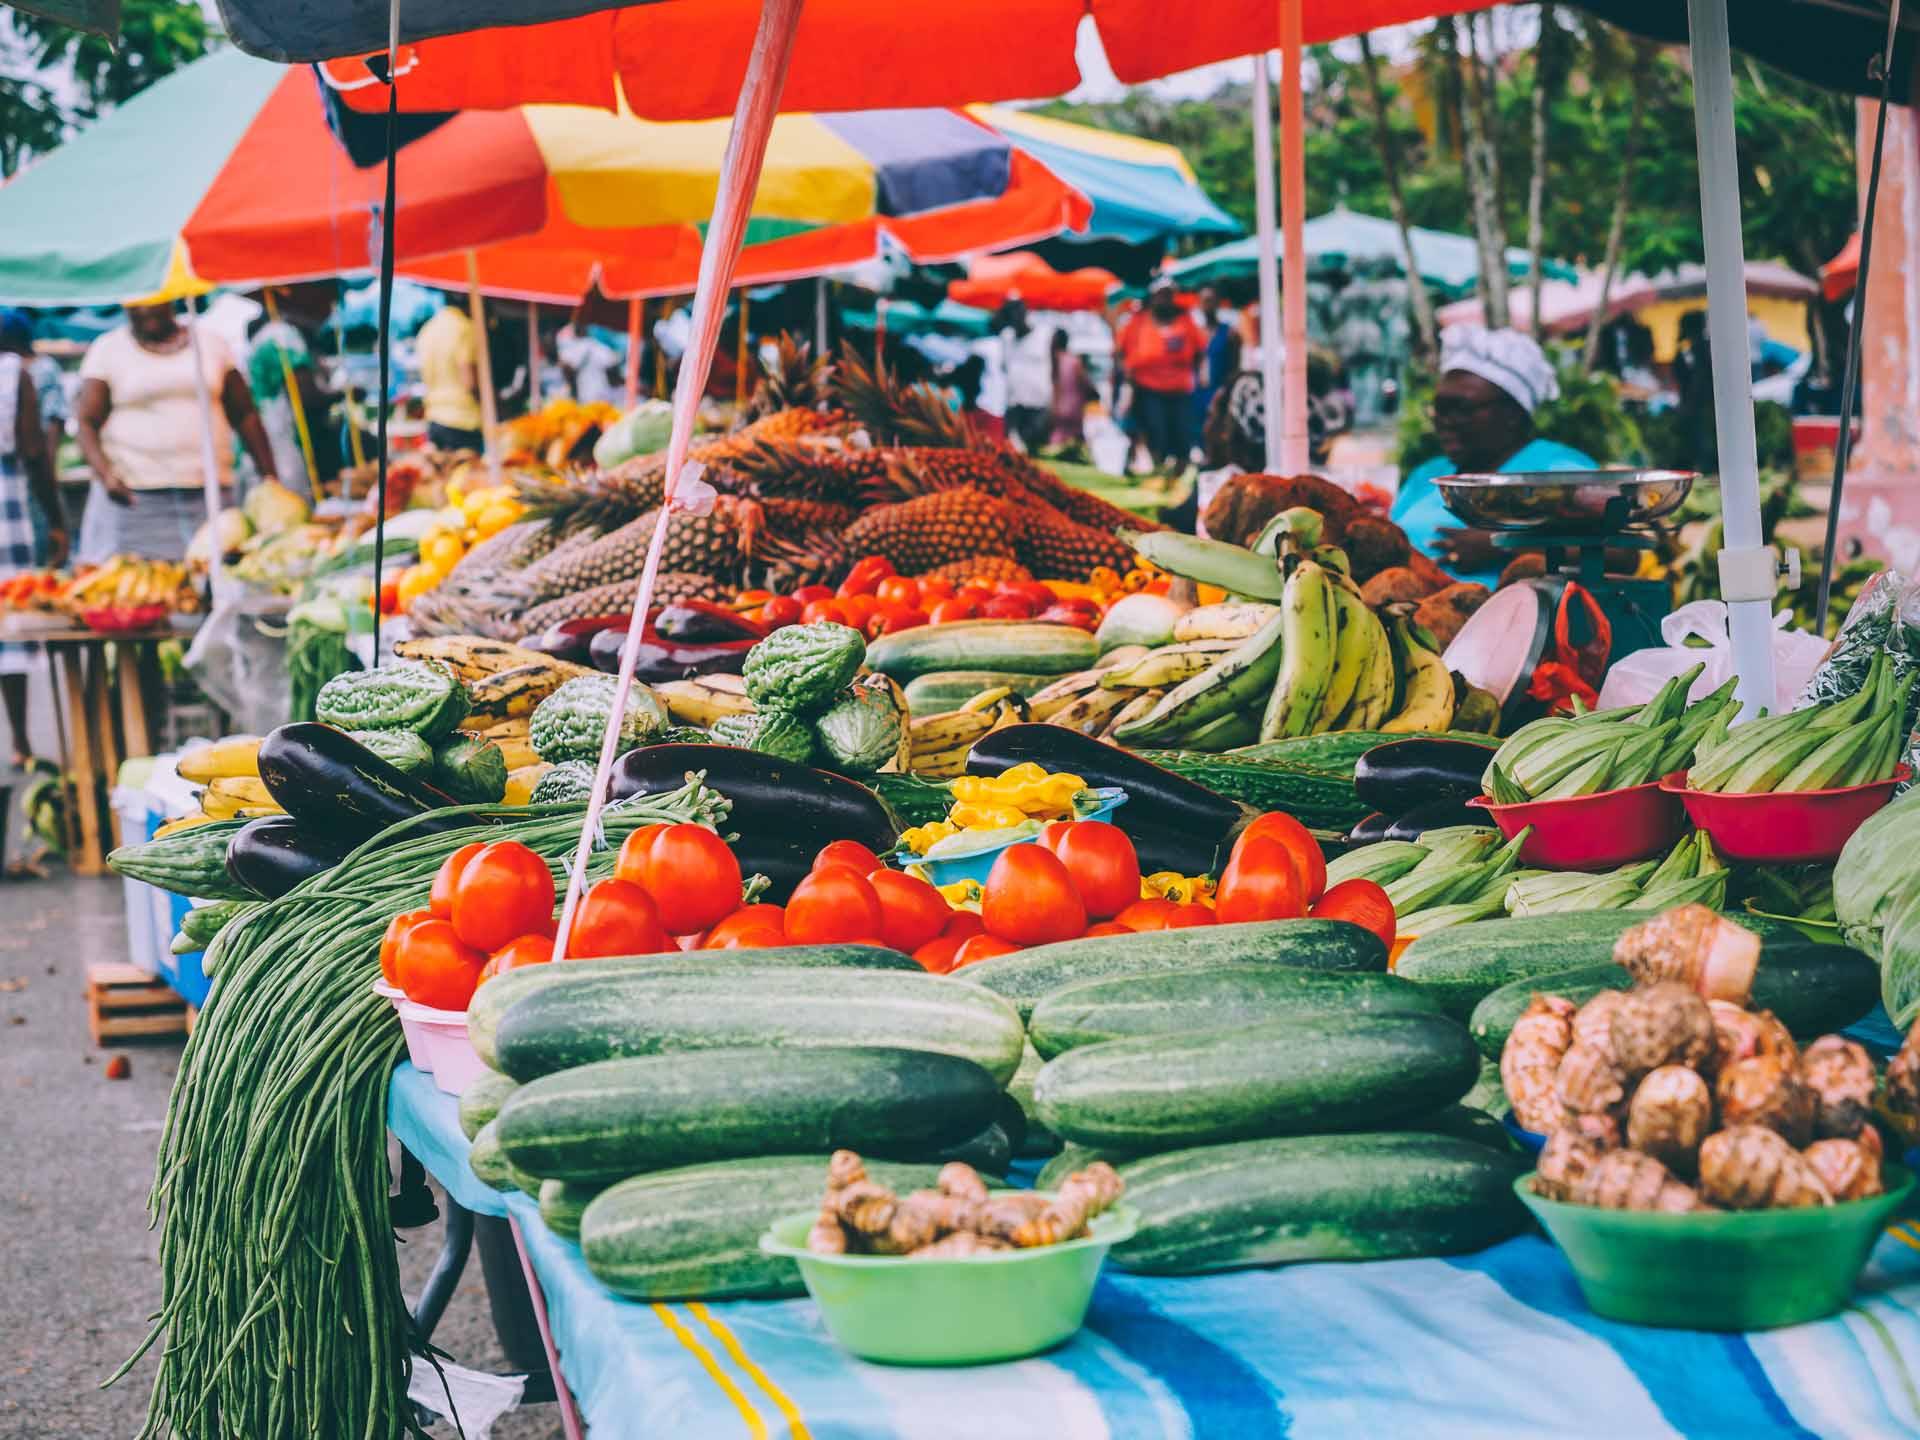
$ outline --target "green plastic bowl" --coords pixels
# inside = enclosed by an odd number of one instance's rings
[[[1885,1195],[1823,1208],[1675,1215],[1601,1209],[1546,1199],[1531,1192],[1531,1173],[1515,1182],[1515,1191],[1566,1256],[1590,1309],[1606,1318],[1641,1325],[1711,1331],[1762,1330],[1824,1318],[1842,1310],[1883,1227],[1914,1190],[1914,1175],[1900,1165],[1883,1167]]]
[[[763,1252],[794,1259],[831,1335],[844,1348],[865,1360],[902,1365],[957,1366],[1009,1361],[1038,1353],[1070,1339],[1082,1326],[1099,1270],[1110,1247],[1133,1236],[1138,1212],[1119,1204],[1091,1222],[1089,1236],[1053,1246],[946,1259],[817,1254],[805,1249],[805,1237],[818,1215],[817,1208],[778,1219],[759,1243]]]

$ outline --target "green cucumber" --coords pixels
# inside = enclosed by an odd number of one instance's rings
[[[1033,1188],[1038,1191],[1047,1192],[1056,1190],[1072,1174],[1097,1161],[1104,1161],[1116,1168],[1138,1157],[1136,1152],[1092,1147],[1067,1143],[1044,1165],[1035,1178]]]
[[[509,1191],[515,1188],[513,1176],[500,1143],[496,1121],[489,1121],[471,1137],[468,1160],[472,1173],[485,1184],[497,1191]]]
[[[1112,1260],[1129,1270],[1162,1274],[1192,1274],[1303,1261],[1370,1260],[1467,1253],[1517,1233],[1525,1218],[1511,1187],[1525,1164],[1472,1141],[1428,1133],[1373,1133],[1268,1139],[1182,1150],[1140,1159],[1121,1167],[1126,1201],[1141,1217],[1135,1235],[1113,1249]]]
[[[1871,1010],[1879,999],[1880,969],[1868,956],[1850,947],[1783,938],[1765,940],[1753,985],[1751,1008],[1772,1011],[1796,1038],[1818,1037],[1856,1022]],[[1518,980],[1486,995],[1473,1009],[1468,1026],[1483,1054],[1497,1059],[1516,1020],[1535,993],[1557,994],[1579,1005],[1604,990],[1627,990],[1634,984],[1630,973],[1609,961]]]
[[[604,1187],[590,1184],[579,1184],[558,1180],[544,1180],[540,1185],[538,1199],[542,1221],[557,1235],[577,1243],[580,1239],[583,1216],[590,1203],[603,1191]]]
[[[632,1177],[605,1189],[587,1206],[579,1224],[579,1241],[588,1269],[615,1294],[638,1301],[787,1297],[806,1293],[793,1261],[761,1253],[758,1243],[773,1221],[796,1211],[817,1208],[824,1193],[827,1167],[824,1155],[766,1155],[667,1170]],[[935,1185],[938,1167],[867,1161],[868,1177],[900,1194]]]
[[[610,1182],[650,1170],[765,1153],[826,1153],[839,1147],[880,1150],[964,1141],[980,1133],[992,1120],[1001,1091],[990,1073],[970,1060],[930,1052],[881,1047],[825,1047],[808,1049],[752,1048],[701,1051],[604,1061],[541,1077],[515,1090],[493,1122],[502,1151],[511,1163],[542,1178]]]
[[[1035,1084],[1035,1105],[1041,1121],[1064,1139],[1081,1144],[1151,1151],[1255,1137],[1385,1125],[1450,1104],[1468,1091],[1479,1074],[1479,1057],[1463,1025],[1438,1015],[1382,1015],[1266,1022],[1238,1027],[1116,1040],[1072,1050],[1047,1063]]]
[[[865,782],[898,817],[901,827],[909,828],[944,820],[952,806],[953,798],[949,782],[905,774],[882,773]]]
[[[1378,937],[1357,926],[1338,921],[1299,919],[1209,926],[1070,940],[987,959],[966,967],[965,980],[995,991],[1013,1002],[1025,1020],[1042,997],[1069,984],[1087,980],[1190,970],[1199,964],[1243,964],[1329,971],[1385,972],[1386,952]]]
[[[1024,1036],[1020,1019],[1008,1001],[984,988],[935,975],[818,968],[756,968],[747,984],[730,966],[672,967],[601,976],[586,982],[536,990],[516,1001],[502,1017],[492,1041],[500,1069],[523,1081],[602,1060],[685,1051],[749,1047],[888,1046],[932,1051],[974,1060],[1005,1085],[1020,1062]]]
[[[1092,634],[1070,625],[980,620],[923,625],[882,635],[866,645],[866,667],[904,684],[925,674],[947,671],[980,670],[1015,672],[1036,676],[1056,676],[1094,667],[1098,659],[1098,646]]]
[[[1472,922],[1449,927],[1415,940],[1399,958],[1394,970],[1400,977],[1433,989],[1448,1013],[1465,1021],[1482,998],[1502,986],[1573,968],[1610,961],[1616,941],[1628,929],[1650,918],[1643,912],[1614,910],[1563,913]],[[1768,945],[1782,941],[1806,944],[1805,937],[1789,923],[1744,913],[1726,916],[1761,936]]]
[[[1483,1145],[1503,1154],[1515,1152],[1515,1142],[1501,1121],[1484,1109],[1468,1105],[1464,1100],[1444,1107],[1430,1114],[1406,1122],[1406,1129],[1427,1133],[1441,1134]]]
[[[565,987],[610,975],[645,975],[666,968],[712,968],[734,972],[747,969],[802,967],[844,967],[866,970],[894,970],[926,973],[908,956],[881,946],[835,944],[735,950],[721,952],[677,951],[653,955],[566,961],[559,965],[521,966],[489,980],[476,991],[467,1008],[469,1037],[483,1063],[498,1070],[494,1035],[506,1011],[522,997],[549,987]]]
[[[486,1069],[461,1092],[458,1102],[459,1123],[463,1133],[470,1141],[496,1116],[500,1107],[520,1082],[493,1069]]]
[[[1344,832],[1371,810],[1358,799],[1351,776],[1289,761],[1262,759],[1237,752],[1211,753],[1189,750],[1144,749],[1136,752],[1144,759],[1227,798],[1264,810],[1283,809],[1307,826]]]
[[[1034,1048],[1048,1060],[1075,1047],[1121,1038],[1251,1024],[1265,1020],[1335,1018],[1351,1015],[1442,1014],[1438,1001],[1426,990],[1388,974],[1323,972],[1268,966],[1199,965],[1189,970],[1084,981],[1049,992],[1033,1007],[1028,1028]]]
[[[1420,737],[1426,733],[1398,734],[1375,731],[1335,731],[1311,735],[1293,737],[1241,747],[1229,753],[1231,757],[1281,761],[1317,768],[1350,777],[1361,755],[1382,744]],[[1440,738],[1470,742],[1486,747],[1490,753],[1502,743],[1496,738],[1473,732],[1433,732]]]
[[[919,674],[903,688],[910,714],[923,716],[953,712],[984,692],[1005,687],[1025,698],[1048,682],[1048,677],[1010,670],[972,669],[967,670],[935,671]]]

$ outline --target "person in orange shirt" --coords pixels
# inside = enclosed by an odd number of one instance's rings
[[[1156,465],[1166,468],[1178,468],[1187,464],[1192,446],[1190,412],[1199,368],[1205,359],[1206,337],[1190,315],[1178,307],[1172,280],[1161,277],[1152,283],[1146,307],[1124,323],[1117,340],[1120,367],[1132,387],[1135,419]]]

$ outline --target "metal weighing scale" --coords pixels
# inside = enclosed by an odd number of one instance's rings
[[[1449,651],[1448,664],[1502,699],[1511,720],[1517,703],[1524,709],[1525,682],[1550,645],[1553,615],[1569,582],[1576,582],[1593,595],[1612,629],[1611,658],[1663,644],[1659,626],[1671,609],[1671,582],[1606,573],[1606,550],[1652,551],[1660,538],[1643,527],[1676,511],[1700,476],[1687,470],[1619,470],[1461,474],[1436,480],[1446,507],[1468,527],[1492,531],[1494,545],[1505,552],[1544,551],[1547,574],[1507,587],[1470,619]],[[1524,655],[1509,644],[1493,647],[1502,657],[1490,670],[1470,657],[1485,652],[1484,636],[1475,637],[1476,622],[1511,635],[1519,611],[1536,609],[1540,618]],[[1570,618],[1570,639],[1577,645],[1592,639],[1583,611],[1576,607]]]

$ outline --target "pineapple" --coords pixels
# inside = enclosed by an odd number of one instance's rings
[[[1095,566],[1105,566],[1124,571],[1133,565],[1134,550],[1108,531],[1077,522],[1037,499],[1019,507],[1023,524],[1014,546],[1018,559],[1041,578],[1084,581]]]
[[[810,344],[797,340],[788,332],[782,332],[776,340],[776,357],[771,366],[762,361],[762,374],[754,390],[745,414],[747,421],[756,421],[787,410],[813,409],[825,399],[833,372],[832,361],[827,357],[814,358]]]
[[[850,553],[884,555],[900,573],[915,574],[948,562],[980,555],[1013,556],[1012,537],[1018,526],[1018,512],[1006,501],[967,486],[938,492],[870,510],[846,530],[845,541]]]
[[[976,579],[1017,582],[1031,581],[1034,577],[1032,573],[1016,561],[997,556],[976,556],[950,562],[927,571],[916,577],[920,579],[936,578],[950,581],[956,585],[963,585]]]
[[[873,448],[850,448],[838,443],[803,438],[787,443],[760,442],[749,452],[730,462],[744,484],[759,496],[789,496],[824,501],[850,502],[859,499],[876,486],[884,489],[890,461],[888,450]]]
[[[563,547],[501,587],[526,604],[639,578],[660,512],[652,510],[582,547]],[[757,503],[722,495],[709,515],[702,516],[683,511],[672,512],[662,554],[663,569],[704,575],[732,583],[751,552],[756,527],[762,524]]]
[[[852,563],[846,544],[838,528],[808,530],[795,533],[769,532],[756,554],[759,585],[779,593],[789,593],[806,585],[834,583],[845,576]]]
[[[865,427],[876,443],[885,443],[966,448],[979,443],[971,426],[938,388],[926,383],[904,386],[897,383],[882,359],[869,367],[848,344],[844,348],[834,376],[834,389],[840,405],[854,421]]]

